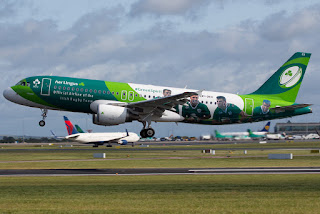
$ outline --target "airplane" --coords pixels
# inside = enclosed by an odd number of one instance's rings
[[[251,139],[248,132],[229,132],[221,133],[216,130],[215,131],[215,135],[216,139],[221,140],[246,140]],[[253,134],[258,135],[263,135],[267,133],[268,133],[270,126],[271,122],[269,120],[264,127],[263,127],[261,131],[257,132],[253,132]]]
[[[235,138],[236,137],[240,137],[241,140],[241,137],[245,137],[247,139],[246,137],[250,135],[249,134],[248,132],[224,132],[219,134],[223,135],[232,136]],[[258,135],[262,135],[268,133],[269,131],[270,126],[271,122],[269,120],[266,124],[260,131],[254,132],[252,133]]]
[[[249,137],[252,139],[265,139],[266,138],[266,134],[255,134],[249,129],[247,129],[248,133],[249,133]]]
[[[269,140],[282,140],[287,139],[287,137],[285,133],[279,134],[281,133],[267,133],[266,135],[266,139]]]
[[[235,138],[235,136],[233,135],[224,135],[219,132],[216,130],[215,131],[215,138],[218,140],[231,140]]]
[[[312,113],[311,104],[302,104],[294,103],[302,81],[310,58],[312,53],[297,52],[290,57],[263,85],[252,93],[241,95],[228,93],[159,86],[85,79],[55,76],[34,76],[23,79],[15,85],[4,90],[3,95],[9,101],[19,104],[40,109],[42,118],[38,125],[44,126],[48,110],[57,110],[92,114],[92,122],[97,125],[109,126],[122,124],[127,122],[138,121],[142,123],[143,127],[140,133],[142,138],[154,136],[155,131],[151,126],[151,122],[179,122],[210,125],[219,125],[247,123],[290,117]],[[255,75],[261,74],[257,70]]]
[[[64,116],[65,123],[68,133],[68,135],[64,138],[66,139],[82,143],[89,144],[94,144],[93,147],[97,147],[106,143],[110,144],[111,143],[117,143],[122,145],[126,145],[128,142],[132,143],[137,142],[140,138],[137,134],[130,132],[129,133],[126,129],[126,132],[116,132],[94,133],[79,133],[68,118]]]

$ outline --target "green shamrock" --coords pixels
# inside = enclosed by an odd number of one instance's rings
[[[289,71],[284,74],[287,75],[292,76],[292,71],[290,69]]]

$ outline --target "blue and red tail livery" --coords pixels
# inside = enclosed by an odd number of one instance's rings
[[[68,118],[65,116],[64,117],[65,123],[68,133],[68,135],[76,134],[79,133]]]

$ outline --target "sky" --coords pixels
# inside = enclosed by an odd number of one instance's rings
[[[90,1],[86,0],[51,1],[46,0],[1,0],[0,9],[0,90],[2,91],[26,77],[37,75],[52,75],[135,83],[208,90],[214,91],[244,94],[253,92],[261,85],[286,61],[296,52],[308,52],[312,54],[296,103],[311,103],[314,113],[291,118],[271,121],[272,127],[279,122],[319,122],[320,111],[319,86],[320,75],[318,71],[320,64],[320,1],[278,0],[245,1],[237,0],[120,0],[117,1],[101,0]],[[14,104],[0,96],[0,135],[19,135],[50,136],[50,130],[54,130],[57,135],[67,135],[62,116],[67,115],[70,120],[86,129],[91,129],[96,132],[109,131],[124,131],[127,127],[129,131],[139,133],[142,127],[142,123],[134,122],[110,127],[98,126],[91,123],[91,115],[58,111],[49,111],[45,127],[39,127],[38,123],[41,118],[41,110]],[[168,136],[172,133],[176,135],[199,136],[205,134],[212,134],[214,129],[221,131],[243,131],[249,128],[257,130],[264,126],[264,122],[250,124],[217,126],[165,123],[153,123],[152,127],[156,130],[156,137]]]

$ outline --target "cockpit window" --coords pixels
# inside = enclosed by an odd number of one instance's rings
[[[25,85],[27,84],[23,81],[18,82],[16,85],[26,86]]]
[[[27,82],[24,80],[20,81],[15,85],[25,86],[30,87],[30,82]]]

